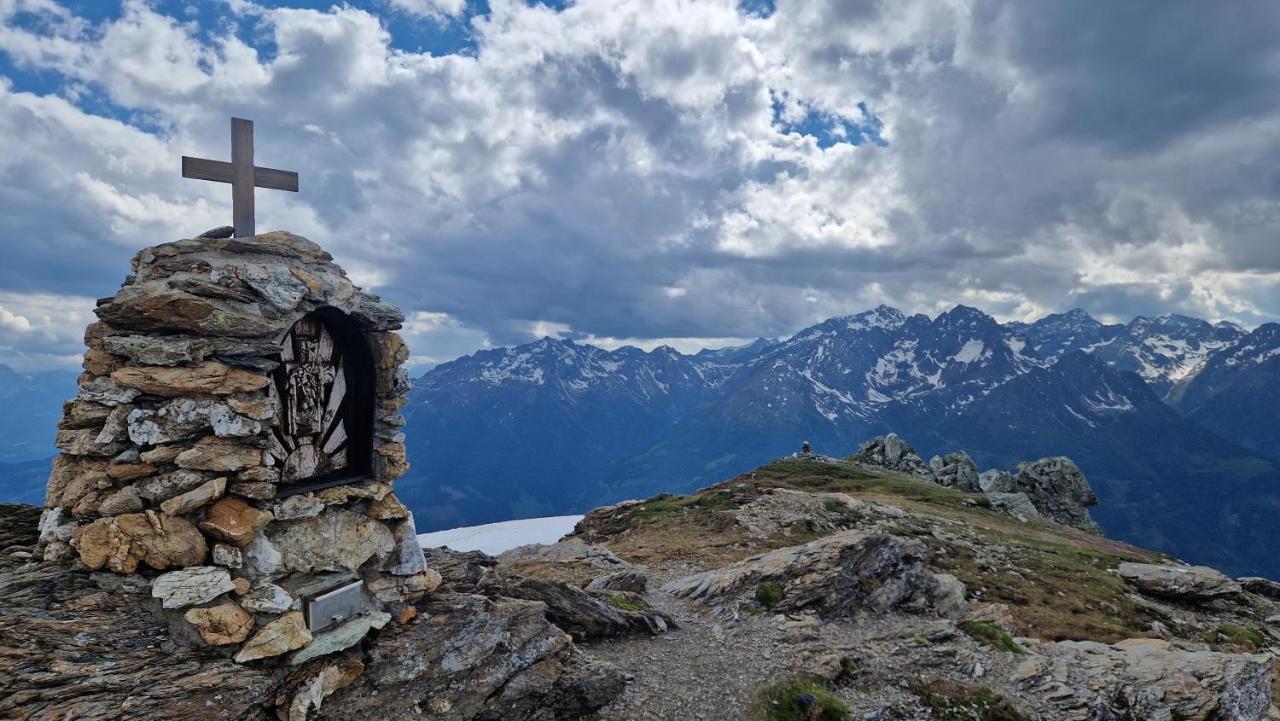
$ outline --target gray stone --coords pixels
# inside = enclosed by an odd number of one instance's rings
[[[942,457],[935,456],[930,461],[930,467],[933,473],[935,482],[941,485],[972,493],[981,491],[977,466],[969,456],[961,450]]]
[[[283,573],[282,562],[282,555],[263,534],[256,534],[247,546],[241,549],[243,560],[242,572],[252,580],[274,579]]]
[[[162,502],[193,489],[199,486],[205,482],[206,476],[198,471],[181,469],[172,472],[150,477],[135,484],[138,494],[144,499],[155,502]]]
[[[634,570],[624,570],[594,578],[586,587],[586,591],[620,591],[640,594],[646,592],[648,578],[644,573]]]
[[[218,437],[251,437],[261,433],[262,425],[257,421],[237,414],[225,403],[209,399],[177,398],[155,409],[134,409],[128,415],[128,435],[133,442],[140,445],[155,445],[183,440],[204,435],[211,431]]]
[[[1182,600],[1203,601],[1223,596],[1236,595],[1242,591],[1241,585],[1212,568],[1201,566],[1181,566],[1146,564],[1126,562],[1119,566],[1118,573],[1126,581],[1140,591],[1147,594]]]
[[[268,583],[253,589],[240,599],[241,606],[247,610],[256,613],[277,614],[285,612],[294,607],[295,599],[280,586]]]
[[[114,407],[131,402],[142,394],[139,390],[123,387],[114,382],[111,378],[105,376],[94,378],[80,384],[77,396],[80,400],[96,403],[106,406]]]
[[[1102,530],[1089,515],[1087,507],[1097,505],[1098,499],[1084,475],[1068,457],[1051,457],[1032,462],[1019,464],[1019,472],[1015,480],[1016,489],[1028,495],[1042,515],[1056,522],[1100,535]]]
[[[231,592],[235,588],[227,569],[210,566],[193,566],[161,574],[152,581],[152,597],[163,599],[163,608],[179,608],[206,603],[224,593]]]
[[[913,447],[908,444],[895,433],[890,433],[886,435],[874,438],[862,444],[858,452],[848,459],[853,462],[900,472],[930,481],[934,481],[934,472]]]
[[[138,512],[145,508],[135,486],[129,485],[117,491],[103,500],[98,509],[100,514],[104,516],[111,516]]]
[[[390,615],[381,611],[375,611],[348,621],[329,631],[314,635],[312,642],[301,650],[294,653],[289,660],[289,665],[300,665],[316,658],[341,651],[353,646],[361,640],[372,630],[383,628],[390,620]]]
[[[421,545],[418,541],[413,516],[409,516],[394,525],[392,531],[395,545],[392,551],[390,562],[386,569],[390,573],[400,576],[410,576],[420,573],[426,569],[426,561]]]
[[[224,476],[206,482],[195,488],[173,497],[161,503],[160,507],[162,511],[170,515],[186,515],[197,509],[209,504],[223,496],[225,492],[227,480]]]
[[[1023,493],[987,492],[986,496],[993,510],[1021,519],[1026,520],[1040,517],[1040,513],[1027,495]]]
[[[233,546],[220,543],[216,543],[212,549],[212,561],[216,565],[234,569],[239,569],[243,564],[243,556],[241,550]]]
[[[290,496],[276,503],[273,512],[276,520],[297,520],[317,516],[325,507],[325,503],[312,494]]]

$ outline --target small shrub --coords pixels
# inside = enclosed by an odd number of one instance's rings
[[[783,600],[785,594],[782,588],[778,583],[771,581],[764,581],[758,585],[755,591],[755,599],[762,606],[767,609],[772,609]]]
[[[930,682],[917,678],[910,681],[908,685],[911,692],[917,696],[922,704],[932,711],[932,718],[942,721],[1027,721],[1026,717],[1001,696],[984,687],[970,688],[942,680]]]
[[[1027,652],[1006,632],[992,623],[985,621],[964,621],[959,624],[959,628],[973,639],[984,645],[1013,653],[1023,654]]]
[[[785,678],[767,687],[760,692],[754,717],[758,721],[850,721],[852,714],[848,707],[817,679],[809,676],[798,675]]]
[[[827,499],[823,501],[823,505],[824,509],[828,512],[835,512],[841,509],[841,504],[837,501],[833,499]]]

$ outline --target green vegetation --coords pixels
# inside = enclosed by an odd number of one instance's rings
[[[1022,654],[1027,652],[1006,632],[992,623],[985,621],[963,621],[959,623],[959,628],[972,638],[982,644],[991,647],[1000,649],[1008,652]]]
[[[828,512],[835,512],[841,509],[842,504],[833,499],[827,499],[823,501],[823,508]]]
[[[921,703],[932,711],[932,718],[942,721],[1027,721],[1026,717],[1001,696],[984,687],[970,688],[942,680],[929,682],[917,678],[909,682],[910,691],[919,698]]]
[[[1235,625],[1222,625],[1209,634],[1208,642],[1219,646],[1223,646],[1233,650],[1256,651],[1266,645],[1266,638],[1259,630]]]
[[[607,604],[621,610],[635,612],[646,610],[648,606],[640,599],[635,597],[631,597],[615,594],[610,594],[602,598]]]
[[[756,704],[754,718],[758,721],[848,721],[853,718],[849,708],[818,679],[808,676],[798,675],[785,678],[763,689]]]
[[[776,605],[782,601],[785,595],[783,589],[778,583],[771,581],[764,581],[757,586],[754,596],[757,602],[766,609],[773,609]]]

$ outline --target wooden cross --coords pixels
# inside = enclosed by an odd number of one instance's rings
[[[254,203],[254,187],[259,187],[297,192],[299,188],[297,172],[254,166],[253,121],[232,117],[232,161],[227,162],[182,156],[182,177],[228,183],[232,184],[234,237],[255,236]]]

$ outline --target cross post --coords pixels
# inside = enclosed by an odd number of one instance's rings
[[[254,166],[253,121],[232,117],[232,161],[228,162],[182,156],[182,177],[228,183],[232,184],[234,237],[247,237],[255,235],[254,188],[258,187],[298,192],[298,173]]]

